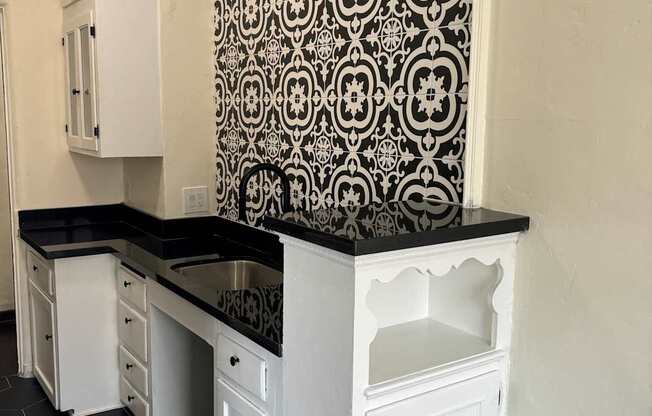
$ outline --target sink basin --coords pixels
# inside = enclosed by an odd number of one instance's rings
[[[283,274],[280,272],[266,265],[252,260],[244,259],[236,260],[220,260],[207,262],[189,263],[176,265],[171,268],[183,276],[203,286],[218,290],[240,290],[264,287],[276,286],[283,283]]]

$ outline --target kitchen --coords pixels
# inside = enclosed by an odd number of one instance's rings
[[[539,183],[518,184],[516,166],[494,128],[503,121],[492,107],[500,85],[506,53],[497,19],[508,19],[509,6],[480,1],[433,1],[432,9],[413,2],[351,4],[319,1],[112,2],[79,0],[33,5],[10,2],[5,7],[10,119],[15,248],[18,377],[35,377],[47,400],[39,402],[47,411],[92,414],[126,408],[134,415],[269,415],[536,414],[533,408],[563,409],[573,415],[572,398],[541,405],[540,398],[551,393],[522,371],[527,367],[526,341],[528,286],[544,284],[523,279],[537,275],[528,262],[543,267],[539,237],[555,211],[532,206]],[[650,406],[644,391],[628,393],[629,415]],[[19,69],[39,66],[45,69],[29,77]],[[630,286],[646,294],[642,279]],[[644,314],[644,301],[628,305]],[[37,22],[34,34],[21,22]],[[5,408],[29,414],[29,406]]]

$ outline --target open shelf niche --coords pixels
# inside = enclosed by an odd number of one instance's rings
[[[409,268],[400,273],[394,280],[384,283],[374,280],[367,296],[367,306],[377,321],[377,333],[369,348],[369,386],[386,382],[492,351],[495,344],[493,337],[495,314],[492,303],[492,297],[501,278],[501,268],[498,261],[489,267],[474,259],[466,260],[459,268],[454,268],[444,276],[435,276],[425,271]]]

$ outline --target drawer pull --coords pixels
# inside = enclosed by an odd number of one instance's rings
[[[236,356],[231,356],[230,359],[230,363],[232,367],[235,367],[240,361],[240,359]]]
[[[132,285],[132,283],[127,281],[124,281],[123,284],[124,287],[127,288]]]
[[[135,400],[135,397],[130,395],[128,395],[127,398],[128,402],[133,402],[131,401]]]
[[[130,369],[134,367],[132,366],[134,365],[127,363],[125,367],[126,367],[126,370],[130,370]]]
[[[132,322],[133,320],[129,318],[125,318],[125,321],[124,319],[125,324],[128,324]]]
[[[34,265],[32,267],[33,271],[37,272],[38,270],[38,266]]]
[[[47,335],[46,333],[45,338],[46,339],[44,340],[49,341],[53,338],[52,337],[51,335]]]

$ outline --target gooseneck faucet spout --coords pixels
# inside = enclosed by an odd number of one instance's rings
[[[280,179],[283,190],[281,202],[281,206],[282,212],[288,212],[290,209],[290,185],[289,178],[281,168],[275,165],[268,163],[262,163],[252,167],[244,174],[239,187],[239,219],[244,222],[246,222],[246,192],[248,183],[254,175],[262,171],[270,171],[276,174]]]

